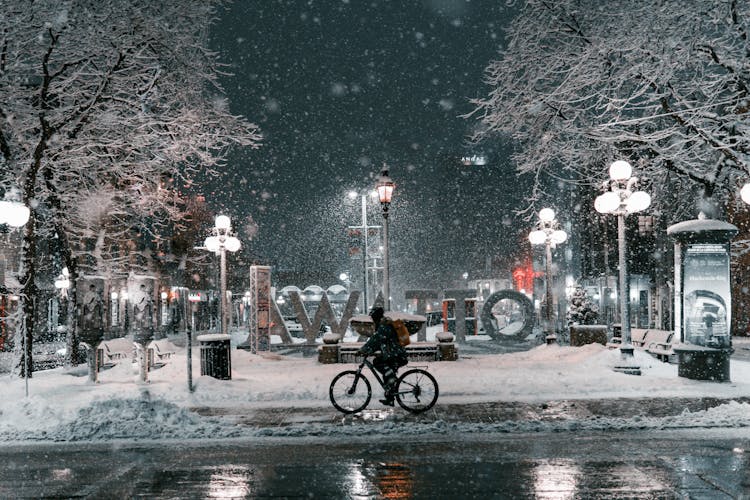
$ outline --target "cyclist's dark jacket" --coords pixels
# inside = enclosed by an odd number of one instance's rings
[[[396,368],[406,365],[408,361],[406,350],[400,344],[396,332],[392,325],[391,320],[383,318],[375,333],[370,337],[360,350],[364,354],[372,354],[377,351],[381,351],[380,357],[383,363]]]

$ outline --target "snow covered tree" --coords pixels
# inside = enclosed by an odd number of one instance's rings
[[[482,121],[475,139],[484,139],[498,132],[513,138],[516,144],[514,159],[520,173],[530,174],[538,180],[530,199],[544,198],[548,177],[598,186],[607,176],[607,165],[614,159],[627,159],[634,165],[637,176],[649,183],[656,210],[663,207],[674,219],[689,214],[695,217],[695,199],[704,198],[720,208],[748,176],[750,89],[750,56],[748,36],[750,4],[733,0],[627,0],[605,3],[595,0],[526,0],[509,30],[507,48],[486,68],[487,97],[475,100],[474,116]],[[675,204],[662,203],[659,193],[673,190],[678,184],[685,195]]]
[[[37,238],[53,238],[71,274],[71,284],[75,285],[82,256],[89,255],[91,267],[103,266],[108,258],[123,254],[114,250],[133,238],[133,231],[157,237],[167,224],[179,231],[183,213],[181,200],[174,189],[165,189],[166,179],[175,187],[190,184],[197,172],[217,172],[230,146],[256,147],[260,139],[255,126],[231,114],[216,77],[222,72],[215,54],[207,49],[207,29],[213,18],[217,2],[194,0],[175,2],[151,2],[143,0],[98,1],[94,0],[42,1],[7,0],[0,18],[0,188],[20,187],[24,203],[32,208],[32,218],[24,228],[23,261],[21,281],[26,349],[20,366],[31,365],[31,345],[34,328],[33,299],[36,293]],[[74,332],[69,335],[68,352],[71,357],[77,345]],[[73,288],[70,292],[72,309],[76,294]]]
[[[595,324],[598,319],[598,307],[592,303],[583,287],[577,286],[574,290],[569,300],[569,308],[567,318],[569,324],[575,324],[586,325]]]

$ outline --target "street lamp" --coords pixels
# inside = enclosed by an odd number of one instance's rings
[[[649,194],[643,191],[633,191],[638,183],[638,177],[632,177],[632,167],[628,162],[620,160],[612,163],[609,169],[610,180],[604,185],[610,190],[597,197],[594,204],[596,210],[600,213],[617,215],[618,225],[619,279],[620,283],[618,296],[620,300],[621,318],[621,352],[623,359],[632,358],[634,350],[631,341],[629,291],[629,286],[626,255],[627,250],[626,246],[625,219],[626,215],[642,211],[650,207],[651,199]]]
[[[210,251],[220,255],[220,278],[221,300],[221,333],[227,335],[228,333],[228,327],[229,313],[228,315],[226,272],[226,251],[235,252],[239,250],[241,246],[240,242],[237,238],[230,234],[231,230],[231,222],[229,217],[224,215],[220,215],[215,218],[215,225],[212,229],[213,235],[206,238],[204,244],[205,248]]]
[[[0,200],[0,224],[4,224],[15,228],[19,228],[25,225],[28,221],[30,217],[30,209],[22,203],[17,201],[20,197],[17,189],[13,189],[6,192],[5,200]],[[31,357],[32,331],[26,331],[22,337],[23,363],[23,369],[25,384],[25,395],[28,396],[28,381],[29,373],[32,368],[31,363]],[[25,301],[31,300],[26,296]]]
[[[67,267],[64,267],[61,272],[56,279],[54,283],[55,288],[59,290],[62,298],[67,298],[68,290],[70,286],[69,273]]]
[[[30,209],[21,203],[16,201],[0,200],[0,224],[6,224],[12,227],[20,227],[26,224],[30,217]]]
[[[339,280],[343,282],[347,287],[347,293],[349,290],[349,288],[351,284],[351,281],[349,276],[347,272],[341,272],[339,276]]]
[[[750,183],[746,183],[741,189],[740,194],[741,198],[746,204],[750,204]]]
[[[362,230],[363,252],[362,258],[363,266],[363,311],[368,312],[368,290],[369,286],[368,265],[369,245],[368,247],[369,229],[379,228],[379,226],[368,226],[367,217],[367,196],[374,197],[378,197],[378,192],[373,190],[368,194],[361,194],[356,191],[350,191],[348,194],[349,198],[354,199],[361,196],[361,226],[349,226],[349,229]]]
[[[389,209],[395,185],[390,177],[388,168],[384,165],[380,173],[376,188],[382,209],[383,223],[383,294],[385,310],[390,310],[389,262],[389,250],[388,231],[389,225],[388,223]]]
[[[545,208],[539,211],[539,220],[537,223],[537,229],[533,231],[529,234],[529,240],[532,245],[545,245],[545,274],[546,330],[547,334],[546,339],[547,344],[552,344],[556,342],[556,330],[554,326],[552,313],[553,307],[552,280],[551,264],[552,258],[552,250],[556,245],[564,243],[567,239],[567,233],[563,230],[559,228],[558,222],[555,218],[555,212],[549,208]]]

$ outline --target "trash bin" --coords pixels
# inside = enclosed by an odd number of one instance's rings
[[[222,380],[231,380],[231,357],[230,336],[222,334],[207,334],[196,337],[200,346],[201,376],[205,375]]]

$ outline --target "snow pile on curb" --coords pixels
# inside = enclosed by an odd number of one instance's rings
[[[203,417],[165,401],[141,398],[97,401],[79,410],[72,419],[46,428],[4,428],[0,433],[0,441],[99,441],[122,440],[143,441],[247,438],[252,437],[334,437],[421,435],[437,436],[464,433],[514,433],[655,430],[670,430],[694,428],[727,428],[750,427],[750,404],[730,402],[711,409],[664,417],[596,417],[551,421],[529,420],[484,423],[435,421],[431,422],[409,421],[409,416],[376,422],[349,418],[338,424],[309,423],[267,427],[238,426],[232,420],[219,417]]]
[[[0,429],[0,441],[101,441],[121,439],[144,440],[176,439],[227,438],[239,435],[237,428],[228,425],[219,419],[199,416],[174,404],[158,399],[142,398],[138,399],[112,399],[96,401],[80,409],[68,418],[51,425],[48,418],[33,418],[43,407],[38,400],[28,402],[24,407],[28,419],[18,422],[14,426],[5,421]]]
[[[728,427],[750,427],[750,406],[732,402],[706,411],[667,417],[610,418],[581,416],[553,421],[534,419],[487,423],[459,423],[418,419],[399,412],[381,422],[347,418],[335,423],[308,422],[257,428],[237,424],[237,418],[263,408],[328,408],[336,415],[328,399],[328,386],[335,375],[353,365],[318,363],[317,358],[255,354],[232,350],[232,379],[227,381],[200,376],[199,358],[193,357],[195,392],[187,391],[186,358],[184,350],[177,352],[166,366],[150,373],[150,383],[138,382],[138,370],[128,361],[100,373],[99,383],[91,383],[80,371],[50,370],[36,373],[29,381],[29,397],[25,397],[25,381],[13,376],[2,377],[0,388],[0,441],[34,440],[64,441],[192,439],[267,436],[350,436],[374,434],[441,434],[453,432],[545,432],[586,430],[661,429]],[[454,362],[414,363],[428,368],[440,385],[439,405],[510,401],[538,403],[566,400],[578,400],[710,397],[727,401],[750,397],[750,362],[731,361],[731,382],[721,383],[689,380],[677,376],[677,366],[658,361],[638,350],[635,358],[644,375],[632,376],[613,371],[612,367],[620,361],[620,354],[596,344],[577,348],[541,345],[528,351],[509,354],[469,354]],[[189,409],[212,415],[221,414],[227,417],[201,417]],[[373,399],[380,395],[375,385]]]

